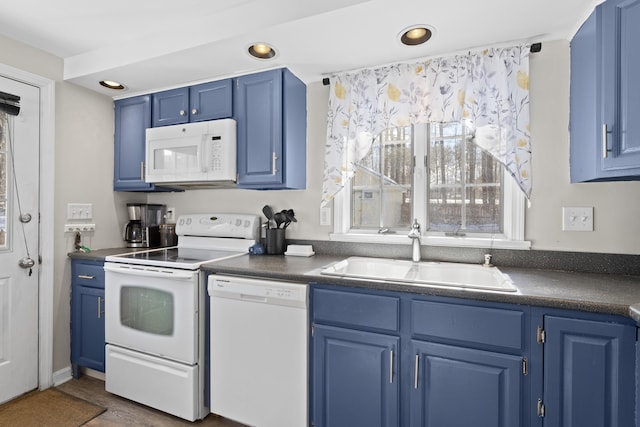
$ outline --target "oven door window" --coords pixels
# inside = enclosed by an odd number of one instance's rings
[[[143,332],[157,335],[172,336],[174,331],[174,319],[175,315],[173,294],[161,290],[138,286],[122,286],[120,296],[120,323],[124,326]]]

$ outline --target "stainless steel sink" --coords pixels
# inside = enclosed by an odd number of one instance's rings
[[[516,292],[517,288],[513,284],[510,278],[495,267],[487,267],[480,265],[472,264],[437,262],[415,262],[403,260],[361,257],[351,257],[333,264],[320,272],[325,275],[387,281],[420,286],[441,286],[507,292]]]

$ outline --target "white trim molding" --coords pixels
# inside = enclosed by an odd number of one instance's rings
[[[39,389],[45,389],[51,387],[53,382],[53,309],[54,271],[54,187],[55,173],[54,153],[55,139],[55,81],[47,78],[0,63],[0,75],[40,88],[40,174],[39,183],[40,187],[39,206],[40,213],[39,248],[40,267],[39,272],[39,366]]]

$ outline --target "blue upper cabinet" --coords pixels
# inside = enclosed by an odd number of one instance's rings
[[[234,117],[237,122],[237,155],[238,187],[258,189],[304,189],[306,185],[306,85],[286,69],[278,69],[236,78],[236,92],[234,96]]]
[[[200,84],[189,88],[189,102],[190,104],[189,117],[190,122],[194,122],[212,120],[218,119],[231,118],[233,113],[233,102],[232,79],[223,80]]]
[[[154,185],[144,182],[145,140],[145,131],[151,124],[151,103],[149,95],[115,101],[114,176],[114,191],[153,191]]]
[[[189,90],[186,88],[179,88],[156,93],[152,94],[153,104],[153,115],[152,126],[155,127],[187,123],[189,120],[188,110],[189,104]]]
[[[600,5],[580,28],[571,42],[570,155],[571,155],[571,182],[630,180],[640,180],[640,104],[638,96],[640,92],[640,80],[636,79],[640,72],[640,52],[636,44],[640,37],[640,0],[609,0]]]
[[[114,167],[114,191],[130,191],[134,192],[171,191],[144,181],[145,155],[145,133],[147,128],[151,126],[151,95],[144,95],[115,101]]]
[[[231,117],[233,112],[232,85],[232,79],[223,80],[205,83],[193,86],[174,89],[153,94],[153,113],[152,126],[155,127],[226,118]]]

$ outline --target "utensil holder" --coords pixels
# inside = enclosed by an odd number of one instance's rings
[[[283,254],[285,250],[285,229],[273,228],[266,230],[266,254]]]

